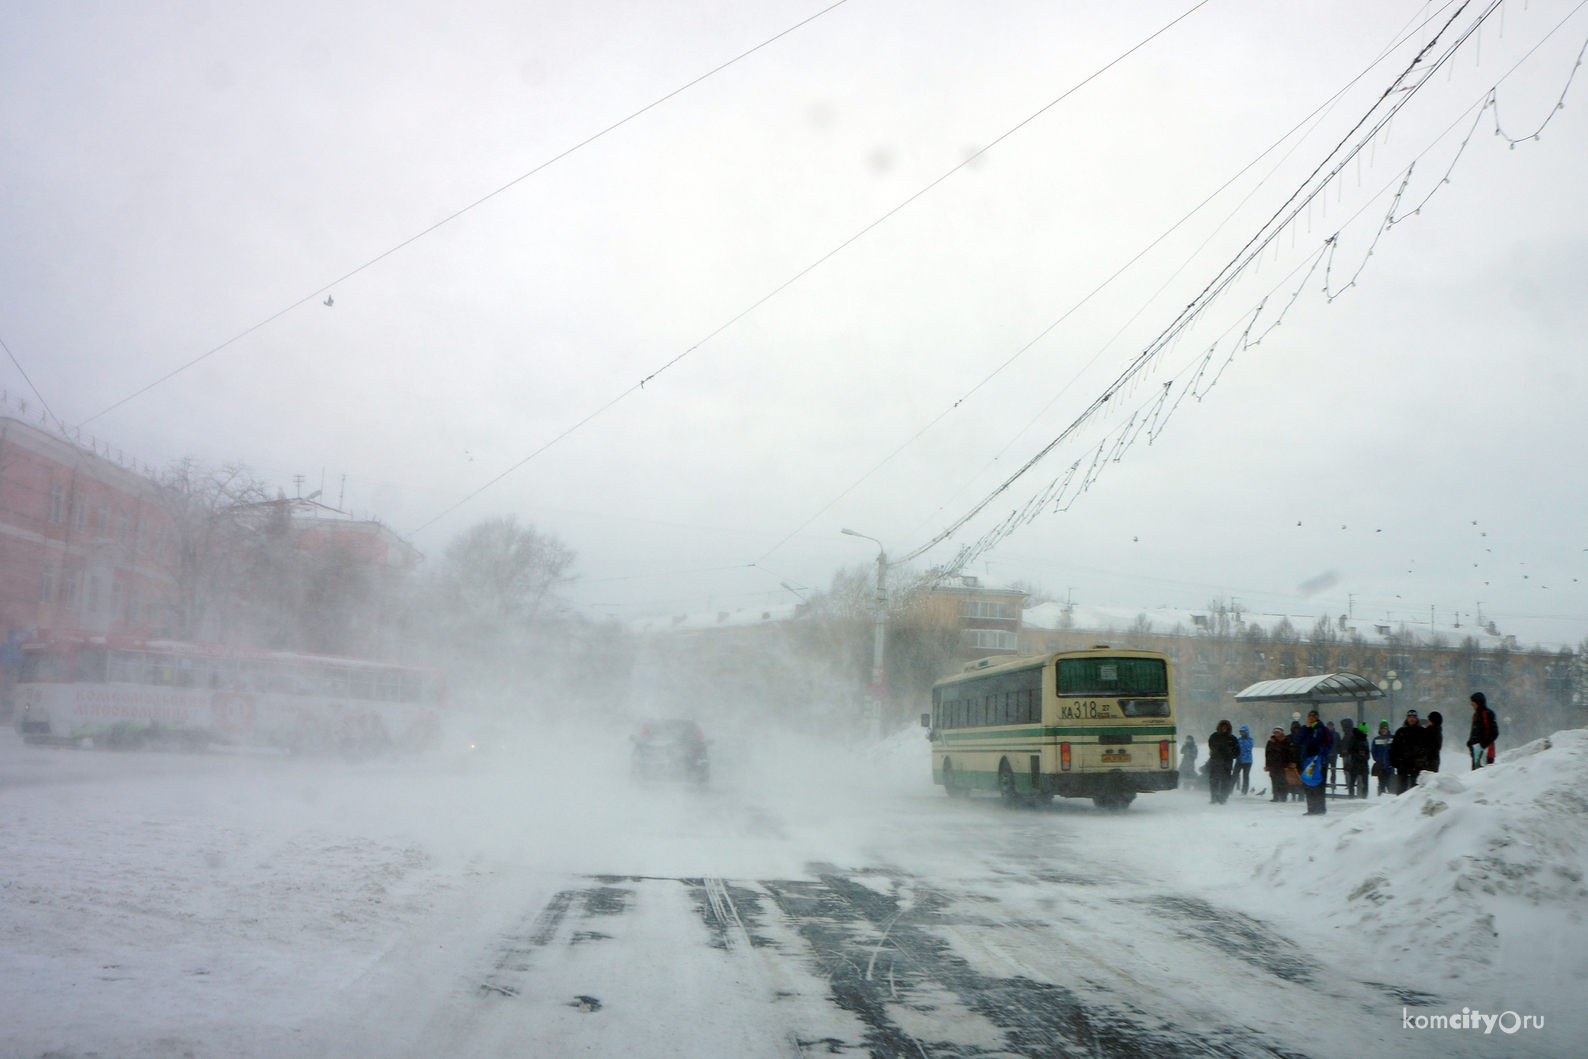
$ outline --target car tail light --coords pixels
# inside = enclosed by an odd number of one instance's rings
[[[1170,767],[1170,754],[1168,741],[1160,741],[1159,747],[1160,755],[1160,768],[1166,769]]]
[[[1066,771],[1071,770],[1071,744],[1067,742],[1060,743],[1060,760],[1061,770]]]

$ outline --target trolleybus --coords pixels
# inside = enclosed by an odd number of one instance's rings
[[[16,691],[20,732],[27,742],[63,744],[92,740],[94,745],[202,748],[211,744],[236,744],[302,750],[362,751],[429,748],[439,740],[441,685],[437,675],[417,668],[318,655],[92,633],[51,631],[39,633],[20,646],[23,662]]]
[[[934,685],[932,713],[921,718],[930,729],[934,782],[943,785],[950,796],[964,796],[977,789],[998,792],[1007,804],[1047,802],[1054,796],[1092,798],[1100,808],[1123,809],[1140,793],[1176,788],[1178,775],[1174,696],[1170,661],[1163,653],[1114,649],[1101,644],[1089,650],[980,660]]]

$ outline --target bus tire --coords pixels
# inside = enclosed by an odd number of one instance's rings
[[[1135,798],[1135,792],[1129,791],[1115,791],[1093,797],[1094,805],[1099,809],[1106,811],[1124,811]]]
[[[960,788],[954,782],[953,766],[949,760],[945,759],[943,767],[943,775],[945,791],[950,798],[964,798],[969,796],[969,790]]]
[[[1054,795],[1050,794],[1039,793],[1028,796],[1030,806],[1034,809],[1040,810],[1050,808],[1052,804]]]
[[[1017,791],[1012,769],[1006,757],[999,762],[998,787],[1001,800],[1004,806],[1010,808],[1020,807],[1024,800]]]

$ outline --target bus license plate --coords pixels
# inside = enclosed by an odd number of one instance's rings
[[[1131,761],[1131,756],[1129,752],[1123,751],[1116,751],[1114,752],[1103,752],[1102,757],[1102,763],[1127,763]]]

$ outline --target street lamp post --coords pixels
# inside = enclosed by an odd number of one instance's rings
[[[875,608],[873,664],[870,692],[870,702],[873,739],[881,739],[882,707],[885,695],[884,656],[885,651],[886,585],[885,581],[887,565],[885,550],[881,542],[875,538],[844,527],[841,533],[870,540],[878,544],[876,600]]]

